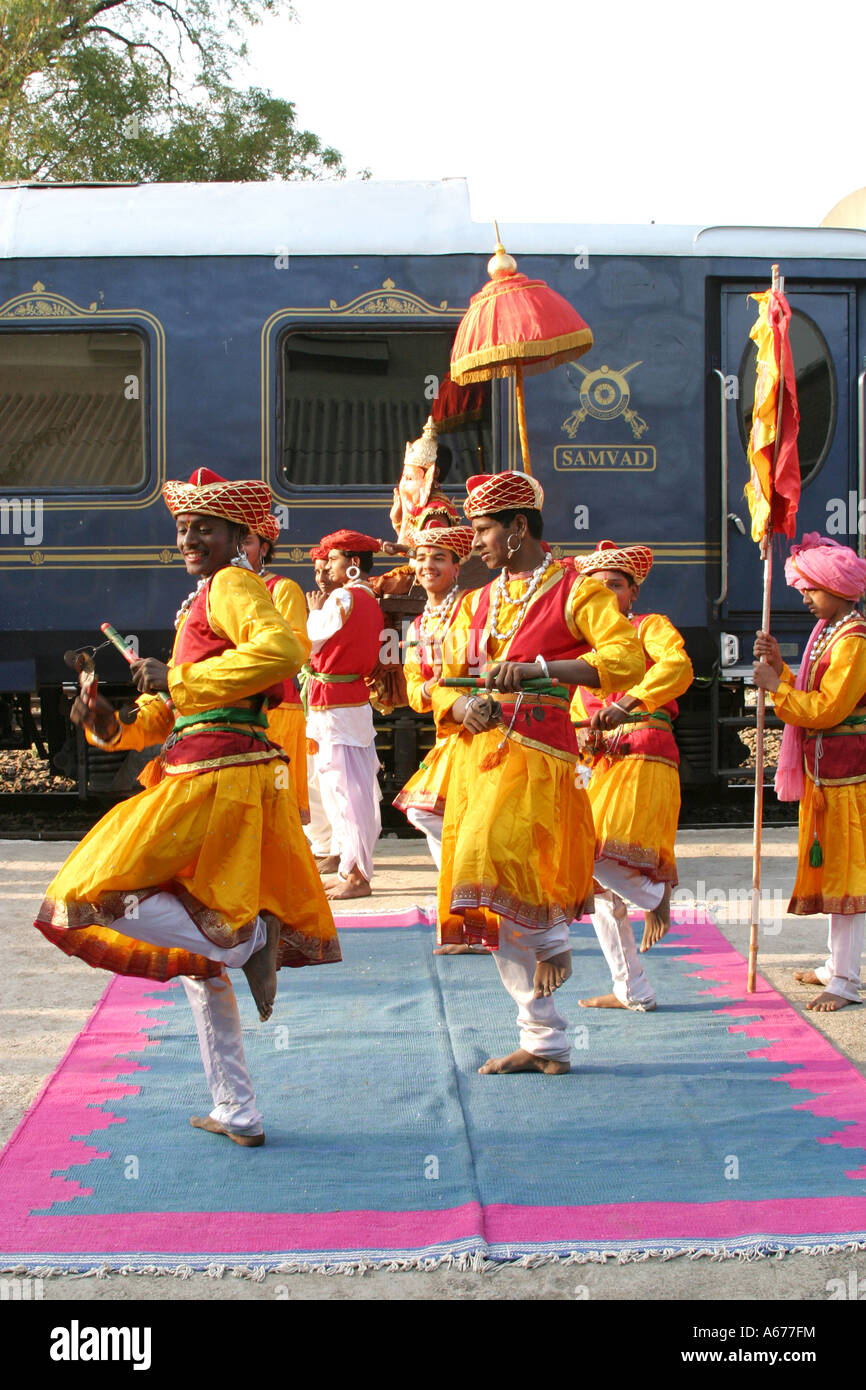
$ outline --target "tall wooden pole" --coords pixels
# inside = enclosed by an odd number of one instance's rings
[[[522,366],[518,362],[515,373],[518,429],[523,466],[523,471],[532,477],[532,469],[529,448],[526,420],[524,393],[523,371]]]
[[[766,702],[765,691],[759,688],[757,692],[755,788],[753,830],[753,875],[747,992],[755,993],[758,946],[758,928],[760,919],[761,858],[764,776],[764,750],[763,746]],[[772,512],[761,544],[763,563],[763,593],[761,631],[769,634],[770,626],[772,575]],[[784,391],[784,361],[785,343],[783,338],[781,345],[773,466],[771,476],[771,504],[779,449]],[[779,292],[781,285],[778,263],[772,266],[772,290]]]

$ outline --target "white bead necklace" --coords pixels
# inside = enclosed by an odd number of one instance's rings
[[[533,572],[524,595],[517,606],[517,612],[513,622],[507,631],[499,631],[497,623],[500,605],[503,600],[508,601],[506,591],[506,570],[503,569],[494,588],[489,615],[490,632],[497,640],[507,640],[516,632],[522,621],[529,603],[543,580],[548,568],[553,562],[552,554],[547,551],[541,563]]]
[[[419,626],[419,640],[425,641],[440,635],[444,633],[459,596],[459,587],[456,581],[452,587],[438,605],[434,605],[428,597],[421,615]]]
[[[816,641],[810,655],[810,665],[814,666],[815,662],[823,654],[835,632],[851,620],[859,616],[856,610],[852,610],[824,629],[820,636]]]
[[[187,613],[204,586],[207,584],[209,576],[203,576],[198,582],[196,589],[189,594],[177,611],[175,621],[175,628],[178,628],[185,614]]]

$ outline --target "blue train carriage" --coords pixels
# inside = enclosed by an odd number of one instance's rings
[[[493,229],[473,220],[463,180],[428,184],[378,183],[5,187],[0,195],[0,743],[41,741],[74,770],[77,747],[67,739],[64,651],[95,640],[108,619],[149,655],[168,652],[171,616],[189,589],[160,493],[163,481],[200,467],[268,480],[284,526],[277,567],[309,587],[308,549],[324,532],[346,525],[388,536],[388,511],[406,440],[419,434],[447,365],[456,325],[471,296],[485,283]],[[577,307],[596,335],[594,349],[578,363],[527,380],[527,415],[534,470],[546,490],[546,536],[558,554],[585,552],[600,538],[651,543],[657,555],[645,602],[669,614],[684,633],[701,681],[684,701],[678,732],[687,784],[735,777],[746,753],[738,737],[753,633],[759,622],[761,574],[742,493],[754,375],[749,292],[767,287],[771,262],[780,261],[794,313],[792,336],[800,396],[803,491],[799,528],[825,530],[864,544],[864,346],[858,341],[866,236],[859,230],[504,225],[503,239],[525,273],[543,278]],[[470,473],[520,466],[513,384],[492,385],[481,417],[451,434],[449,488],[459,500]],[[380,727],[387,790],[400,784],[417,760],[417,720],[404,710]],[[785,588],[779,563],[774,588],[774,629],[795,665],[810,627],[798,596]],[[78,767],[81,790],[124,778],[106,754]],[[109,651],[98,658],[105,681],[129,695],[122,660]]]

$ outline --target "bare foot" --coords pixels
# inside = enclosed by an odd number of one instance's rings
[[[547,1074],[563,1074],[570,1071],[570,1063],[531,1054],[521,1048],[504,1058],[491,1058],[478,1069],[480,1074],[503,1074],[523,1072],[541,1072]]]
[[[670,910],[671,884],[665,884],[663,896],[658,906],[644,914],[645,924],[644,932],[640,949],[641,953],[645,952],[660,941],[667,933],[670,927]]]
[[[805,1006],[809,1010],[820,1012],[833,1012],[852,1004],[858,1003],[861,1001],[850,1000],[842,996],[836,995],[826,990]]]
[[[447,944],[433,949],[433,955],[490,954],[489,947],[481,945],[475,946],[465,943],[459,944]]]
[[[316,866],[320,875],[335,874],[339,868],[340,859],[338,855],[331,855],[316,860]]]
[[[260,1147],[266,1142],[264,1133],[253,1135],[246,1135],[233,1132],[210,1117],[190,1116],[190,1122],[191,1126],[205,1130],[211,1133],[223,1135],[229,1138],[240,1146],[249,1147]]]
[[[813,985],[824,985],[824,981],[821,980],[813,970],[807,970],[803,971],[794,971],[794,979],[802,984]]]
[[[619,1001],[615,994],[612,993],[594,997],[587,999],[580,999],[578,1002],[581,1007],[598,1008],[613,1008],[628,1009],[629,1006]],[[654,1001],[652,1004],[644,1005],[642,1009],[633,1009],[629,1011],[644,1012],[656,1011],[657,1006]]]
[[[372,895],[372,890],[370,884],[357,869],[353,867],[345,879],[338,877],[337,881],[326,889],[326,897],[330,900],[340,900],[366,897]]]
[[[545,960],[537,963],[534,978],[534,998],[546,997],[550,995],[568,979],[572,973],[571,951],[567,950]]]
[[[276,919],[268,917],[267,922],[267,938],[265,944],[249,958],[243,970],[258,1010],[260,1021],[267,1021],[271,1016],[277,988],[276,965],[280,931],[279,925]]]

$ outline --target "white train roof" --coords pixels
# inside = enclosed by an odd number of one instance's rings
[[[363,181],[166,184],[0,184],[0,254],[1,258],[298,255],[366,255],[491,253],[494,238],[491,224],[472,220],[468,185],[463,178],[421,183]],[[795,258],[866,259],[866,231],[857,229],[581,224],[499,224],[504,244],[515,254],[574,254],[764,258],[783,262]]]

